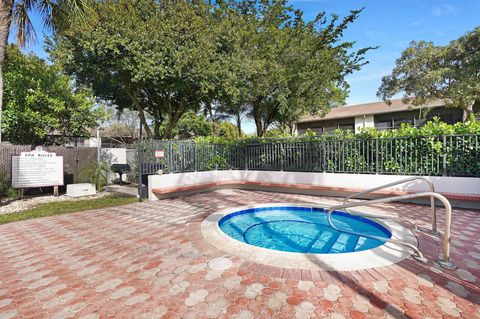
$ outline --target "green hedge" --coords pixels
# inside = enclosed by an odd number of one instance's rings
[[[195,143],[206,144],[230,144],[234,143],[239,144],[266,143],[279,140],[288,141],[298,141],[315,139],[320,140],[343,139],[360,139],[408,137],[427,137],[432,136],[455,135],[480,134],[480,121],[475,120],[472,115],[468,122],[459,122],[452,125],[441,122],[436,116],[433,121],[429,121],[421,127],[415,127],[408,123],[402,123],[401,127],[397,129],[387,130],[377,130],[374,128],[361,129],[361,132],[356,134],[349,130],[344,130],[338,129],[329,134],[324,134],[318,135],[312,131],[308,131],[305,135],[298,137],[285,134],[279,134],[275,136],[267,138],[261,138],[253,136],[248,136],[235,139],[229,139],[215,136],[199,137],[195,139]]]
[[[474,120],[453,125],[449,125],[435,119],[418,129],[407,124],[398,129],[389,131],[379,131],[368,128],[357,134],[347,131],[336,131],[334,135],[323,135],[317,136],[310,132],[301,137],[288,137],[264,139],[249,137],[233,140],[216,137],[203,137],[188,141],[149,141],[144,144],[144,159],[143,174],[151,174],[160,169],[167,173],[174,172],[203,171],[217,169],[281,170],[288,171],[364,173],[420,175],[471,176],[480,176],[480,123]],[[166,158],[158,159],[153,157],[154,149],[166,149]]]

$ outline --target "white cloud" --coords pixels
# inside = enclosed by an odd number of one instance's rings
[[[443,16],[449,15],[457,12],[457,11],[456,7],[450,4],[442,4],[444,5],[437,6],[432,9],[431,14],[438,17]]]

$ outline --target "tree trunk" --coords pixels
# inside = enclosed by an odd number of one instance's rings
[[[260,108],[258,100],[258,98],[252,102],[253,115],[256,128],[256,132],[258,137],[263,137],[264,134],[263,125]]]
[[[145,115],[143,110],[141,107],[137,106],[137,111],[138,111],[141,124],[141,125],[144,129],[146,133],[148,138],[150,138],[152,137],[152,133],[148,124],[146,121]]]
[[[263,126],[261,120],[256,117],[254,119],[256,127],[256,131],[257,137],[263,137],[264,132],[263,131]]]
[[[153,137],[158,140],[162,138],[161,130],[161,126],[164,120],[164,118],[161,113],[158,109],[155,109],[155,112],[151,113],[151,114],[153,117],[154,122],[153,125]],[[150,107],[153,109],[154,109],[154,107]]]
[[[236,115],[236,123],[238,131],[239,136],[243,135],[242,134],[241,119],[241,115],[242,114],[238,113]]]
[[[176,122],[173,116],[169,116],[168,118],[166,127],[164,133],[164,138],[169,139],[173,139],[172,132],[173,134],[173,129],[177,121]]]
[[[173,130],[177,124],[182,115],[185,113],[184,108],[181,102],[178,108],[178,112],[172,113],[174,114],[169,114],[164,134],[164,137],[168,139],[172,139],[174,138],[173,134]]]
[[[468,108],[463,109],[462,122],[465,122],[469,120],[469,115],[473,113],[473,107],[475,103],[475,101],[468,106],[466,107]]]
[[[8,43],[8,39],[9,31],[12,20],[13,0],[0,0],[0,144],[2,141],[2,122],[3,100],[3,91],[4,87],[3,78],[3,67],[5,62],[6,48]]]
[[[139,117],[141,125],[144,128],[148,138],[152,138],[152,133],[146,121],[144,110],[142,106],[139,103],[136,96],[131,92],[129,86],[125,84],[124,83],[123,88],[124,92],[126,93],[132,102],[139,114]]]
[[[173,130],[182,116],[184,115],[187,110],[189,103],[189,101],[181,97],[172,102],[171,98],[167,101],[168,105],[167,110],[169,110],[168,114],[168,118],[164,134],[164,138],[170,139],[174,138],[173,134]]]
[[[156,120],[155,119],[154,126],[154,139],[158,139],[157,140],[161,139],[160,125],[162,125]]]
[[[293,123],[288,123],[287,126],[289,130],[289,134],[293,136],[295,124]]]

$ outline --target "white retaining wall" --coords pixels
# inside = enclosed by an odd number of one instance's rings
[[[149,182],[148,193],[149,200],[157,200],[157,197],[150,191],[154,188],[178,187],[195,184],[206,183],[217,181],[233,181],[237,180],[250,181],[260,181],[276,183],[317,185],[317,186],[362,189],[366,189],[401,180],[412,176],[398,175],[377,175],[355,174],[325,173],[299,172],[267,171],[239,170],[227,170],[223,171],[212,171],[157,175],[151,175],[147,178]],[[462,177],[428,177],[434,184],[436,192],[445,193],[480,195],[480,178]],[[390,188],[392,190],[415,191],[428,191],[428,185],[420,180],[395,186]]]

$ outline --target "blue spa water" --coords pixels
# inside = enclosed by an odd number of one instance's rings
[[[220,228],[229,236],[244,243],[269,249],[282,251],[302,253],[341,253],[368,250],[384,244],[384,242],[364,237],[336,231],[328,225],[327,214],[322,208],[292,207],[271,207],[253,208],[232,213],[223,217],[219,222]],[[349,215],[341,212],[333,212],[332,221],[337,228],[383,237],[387,239],[391,237],[391,233],[383,226],[367,218]]]

